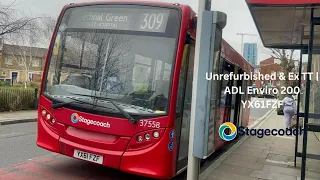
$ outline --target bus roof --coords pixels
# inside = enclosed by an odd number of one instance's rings
[[[307,5],[316,4],[320,4],[320,0],[247,0],[248,3],[251,4],[269,5],[286,5],[284,6],[293,5]]]
[[[150,1],[132,0],[107,0],[105,1],[99,1],[89,2],[73,3],[66,5],[66,7],[73,6],[80,6],[98,4],[125,4],[132,5],[136,4],[143,5],[152,5],[159,6],[174,7],[178,7],[182,8],[182,9],[186,7],[190,7],[190,6],[177,3],[172,3],[156,1]]]
[[[248,72],[253,72],[253,66],[249,63],[229,44],[224,40],[222,41],[221,52],[221,57],[225,58],[228,61],[233,64],[235,64],[237,65],[245,71]]]
[[[320,5],[320,0],[246,0],[250,11],[260,35],[260,36],[265,47],[275,48],[292,49],[301,49],[300,44],[307,45],[309,40],[310,18],[311,10],[311,6]],[[320,9],[315,9],[315,15],[320,15]]]

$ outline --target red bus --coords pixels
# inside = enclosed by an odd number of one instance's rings
[[[193,65],[195,46],[195,35],[196,14],[192,10],[190,6],[178,4],[149,2],[117,1],[105,1],[65,5],[59,17],[47,56],[39,98],[38,119],[38,130],[37,145],[47,150],[68,156],[100,164],[104,166],[143,176],[162,179],[171,178],[186,169],[188,150],[189,129],[192,89]],[[209,136],[212,140],[209,152],[214,152],[225,144],[218,135],[219,126],[224,122],[232,122],[237,125],[247,125],[249,117],[249,109],[241,106],[240,100],[246,100],[250,99],[249,95],[224,95],[222,90],[228,86],[248,87],[248,81],[215,81],[215,95],[218,97],[216,107],[212,109],[214,122],[210,125],[213,130]],[[252,72],[253,68],[226,42],[220,38],[220,42],[215,50],[218,73],[238,72],[236,73]]]

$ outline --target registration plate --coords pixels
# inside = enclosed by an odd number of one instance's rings
[[[104,163],[103,162],[103,156],[98,155],[90,153],[77,150],[74,150],[74,155],[72,155],[76,158],[92,162],[100,164]]]

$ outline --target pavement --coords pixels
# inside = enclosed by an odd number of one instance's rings
[[[260,121],[261,116],[268,113],[272,108],[272,106],[268,106],[266,105],[268,101],[272,102],[276,101],[276,99],[272,99],[262,98],[252,97],[251,100],[252,103],[256,102],[254,101],[259,101],[259,104],[264,104],[264,107],[262,106],[258,108],[254,106],[250,108],[250,114],[249,121],[249,125],[251,125],[255,123],[255,121],[259,119]]]
[[[37,121],[37,112],[36,110],[32,110],[30,111],[22,111],[4,112],[0,112],[0,125],[14,124],[19,123],[33,122]]]
[[[296,180],[300,179],[301,169],[301,158],[297,158],[297,167],[294,167],[294,153],[295,141],[294,136],[267,136],[260,138],[253,136],[246,136],[226,152],[227,155],[223,155],[218,159],[200,175],[200,180],[235,180],[233,179],[242,180]],[[276,111],[273,111],[270,117],[255,127],[257,129],[273,129],[273,128],[277,129],[284,128],[284,117],[276,115]],[[307,163],[306,180],[320,180],[320,161],[309,159],[307,159]],[[308,132],[308,145],[307,152],[309,153],[320,154],[320,142],[316,135],[312,132]],[[301,152],[302,136],[299,136],[299,152]]]
[[[253,104],[256,101],[258,101],[260,105],[260,107],[258,107],[254,106],[250,108],[250,116],[256,118],[262,117],[260,116],[264,114],[265,114],[270,110],[272,109],[273,102],[275,102],[278,100],[276,99],[259,98],[254,97],[250,99]],[[269,104],[272,104],[271,106],[266,104],[269,102],[272,102]]]

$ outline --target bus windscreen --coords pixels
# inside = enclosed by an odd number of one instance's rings
[[[173,9],[147,6],[121,5],[96,5],[94,6],[75,7],[67,9],[59,23],[59,28],[55,35],[55,44],[52,48],[52,54],[48,61],[46,71],[46,82],[43,89],[43,94],[53,100],[67,104],[71,108],[85,110],[89,112],[104,112],[120,114],[107,99],[111,100],[128,113],[140,115],[158,115],[168,113],[168,108],[174,63],[175,59],[180,20],[180,11]]]

